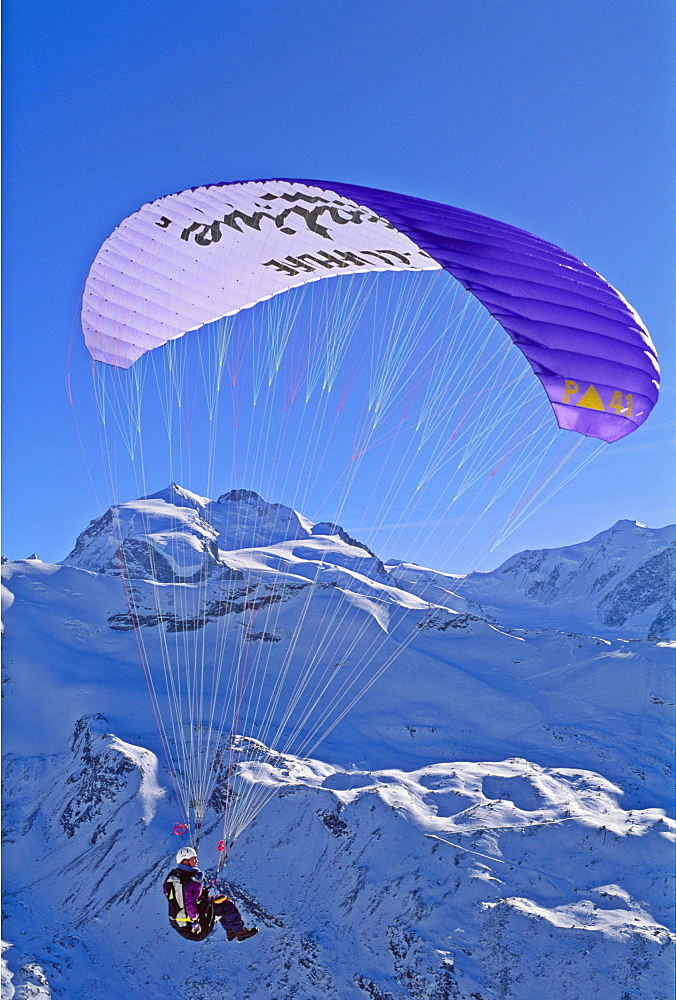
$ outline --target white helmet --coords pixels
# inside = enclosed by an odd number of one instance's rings
[[[194,848],[190,847],[186,847],[179,849],[176,855],[176,862],[179,864],[186,862],[191,858],[197,858],[197,854]]]

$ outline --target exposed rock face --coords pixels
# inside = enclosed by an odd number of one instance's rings
[[[604,595],[598,605],[604,623],[610,626],[623,626],[632,616],[658,608],[657,615],[649,627],[648,634],[649,638],[665,638],[674,633],[676,626],[676,543],[671,543],[668,547],[650,558]]]

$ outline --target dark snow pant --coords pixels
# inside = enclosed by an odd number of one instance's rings
[[[237,934],[241,932],[245,926],[240,913],[233,901],[226,896],[218,896],[213,899],[214,913],[215,917],[219,920],[226,931]]]

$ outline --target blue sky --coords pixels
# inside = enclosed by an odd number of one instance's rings
[[[3,553],[13,559],[36,553],[49,562],[65,557],[79,531],[99,512],[64,389],[70,339],[74,379],[87,373],[87,357],[78,335],[79,295],[95,251],[120,220],[150,199],[197,184],[254,177],[318,177],[395,190],[460,206],[520,226],[564,247],[605,275],[638,310],[653,335],[663,365],[664,389],[660,404],[641,431],[607,449],[593,466],[513,535],[497,561],[519,548],[563,544],[583,539],[625,516],[656,527],[674,520],[674,170],[674,9],[670,1],[550,0],[428,0],[424,3],[339,0],[312,5],[266,2],[34,1],[6,0],[4,7]]]

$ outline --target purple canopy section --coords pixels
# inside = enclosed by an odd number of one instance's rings
[[[616,289],[590,267],[558,247],[523,230],[465,210],[404,195],[348,184],[316,180],[283,178],[288,181],[319,187],[350,199],[385,218],[433,258],[477,298],[497,320],[528,359],[548,395],[560,427],[611,442],[628,435],[647,419],[659,395],[659,367],[655,348],[641,318]]]

